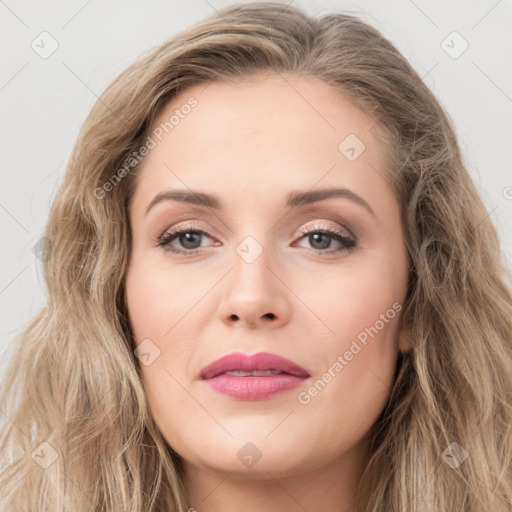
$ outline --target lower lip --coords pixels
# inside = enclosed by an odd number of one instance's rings
[[[306,378],[285,374],[262,376],[254,376],[242,377],[223,374],[203,381],[213,390],[240,400],[259,400],[267,398],[288,390],[298,387],[305,382]]]

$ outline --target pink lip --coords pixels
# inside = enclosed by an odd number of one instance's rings
[[[250,356],[237,352],[223,357],[215,361],[201,370],[200,377],[212,390],[238,399],[251,400],[259,400],[296,387],[303,383],[310,375],[304,368],[285,358],[266,352],[261,352]],[[237,370],[248,371],[255,371],[274,370],[283,372],[277,375],[261,376],[242,376],[226,375],[225,372]]]

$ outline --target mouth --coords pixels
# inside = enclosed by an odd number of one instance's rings
[[[200,375],[200,379],[210,379],[222,374],[245,377],[256,376],[266,376],[282,374],[286,374],[305,378],[310,376],[306,369],[292,361],[281,356],[266,352],[262,352],[252,355],[248,355],[238,352],[234,352],[214,361],[210,364],[202,369]]]
[[[232,353],[215,361],[201,370],[200,378],[213,391],[241,400],[260,400],[294,388],[304,383],[310,376],[307,370],[290,360],[267,352],[262,352],[250,356],[242,353]]]
[[[269,369],[271,370],[254,371],[250,371],[236,370],[224,372],[224,373],[220,375],[228,375],[244,377],[257,376],[266,376],[284,374],[286,373],[278,370]]]

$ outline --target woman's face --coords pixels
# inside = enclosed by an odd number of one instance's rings
[[[317,79],[263,74],[237,85],[214,83],[189,87],[171,101],[156,122],[129,211],[133,240],[126,285],[129,314],[144,382],[153,417],[167,443],[193,467],[254,474],[290,475],[309,469],[335,467],[351,455],[362,454],[365,436],[385,406],[393,382],[398,350],[409,349],[408,336],[399,336],[398,321],[406,296],[408,274],[399,207],[386,181],[382,148],[376,137],[376,122],[350,104],[338,91]],[[249,355],[265,352],[288,359],[306,371],[302,375],[270,358],[262,358],[259,366],[245,366],[235,357],[228,366],[217,367],[218,377],[205,379],[202,370],[216,360],[234,352]],[[275,370],[273,375],[224,373],[238,370]],[[318,193],[339,188],[339,194]]]

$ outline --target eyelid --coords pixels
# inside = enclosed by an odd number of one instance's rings
[[[206,228],[193,220],[188,221],[183,221],[183,224],[179,223],[169,228],[164,229],[157,238],[157,240],[161,240],[165,236],[172,233],[186,229],[191,231],[196,230],[210,233],[210,232],[215,230],[208,228]]]
[[[195,230],[204,232],[209,236],[214,234],[217,238],[221,238],[215,231],[209,227],[205,227],[194,220],[189,220],[191,221],[184,220],[182,225],[181,223],[175,225],[170,228],[166,228],[157,236],[156,240],[159,241],[168,234],[179,231],[183,229]],[[335,222],[334,226],[318,224],[322,222],[326,222],[326,220],[318,220],[318,216],[313,216],[309,215],[309,220],[314,220],[317,222],[312,226],[301,226],[295,236],[302,234],[306,231],[309,233],[312,229],[333,229],[337,231],[344,230],[349,237],[357,241],[357,238],[352,231],[345,225],[331,218],[329,222]],[[299,219],[299,221],[309,221],[305,219]]]
[[[323,225],[317,220],[315,224],[311,226],[302,226],[299,230],[300,235],[296,234],[294,237],[294,242],[304,240],[308,235],[316,233],[323,233],[342,246],[337,249],[328,248],[324,249],[304,248],[310,251],[321,257],[337,256],[343,253],[350,252],[357,248],[358,244],[358,240],[349,229],[342,225],[338,224],[335,226],[325,224]],[[210,233],[210,229],[197,224],[195,221],[190,221],[184,225],[178,224],[165,230],[156,240],[156,246],[176,255],[184,256],[196,254],[202,251],[203,247],[188,250],[184,249],[171,248],[171,242],[184,233],[189,232],[196,232],[211,239],[215,238]]]
[[[350,238],[357,242],[357,239],[349,229],[344,226],[337,224],[335,226],[326,224],[321,224],[322,221],[317,221],[314,225],[310,226],[303,226],[299,229],[299,233],[303,235],[313,233],[319,231],[325,231],[331,233],[335,233],[344,238]]]

